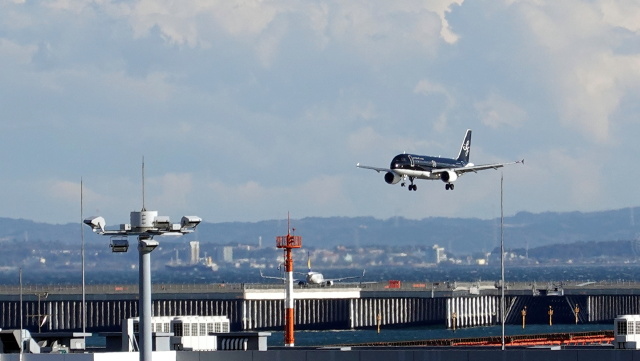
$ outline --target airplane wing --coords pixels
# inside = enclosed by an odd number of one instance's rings
[[[365,270],[363,270],[363,272],[361,276],[352,276],[339,278],[331,279],[324,279],[324,282],[333,282],[344,281],[344,280],[360,278],[364,277],[365,273]]]
[[[262,270],[260,270],[260,275],[262,278],[271,279],[276,279],[281,281],[285,281],[287,280],[283,277],[281,277],[267,276],[263,275]]]
[[[359,163],[355,164],[358,168],[369,169],[377,171],[378,173],[381,172],[388,172],[395,173],[394,171],[388,168],[384,168],[374,167],[362,165]]]
[[[448,171],[454,171],[459,175],[471,172],[476,172],[482,170],[493,169],[497,169],[506,166],[506,165],[517,164],[521,163],[524,164],[524,159],[518,161],[506,163],[500,163],[479,165],[475,165],[463,167],[454,168],[434,169],[430,172],[433,174],[439,174]]]

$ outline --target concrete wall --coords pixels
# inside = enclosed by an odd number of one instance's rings
[[[467,348],[434,350],[406,349],[391,350],[387,349],[374,349],[345,351],[335,350],[312,350],[302,349],[259,351],[227,351],[205,352],[154,352],[153,361],[537,361],[541,360],[548,361],[640,361],[640,351],[604,349],[590,349],[586,348],[578,350],[510,349],[503,351],[496,349],[473,349]],[[139,357],[138,353],[124,353],[67,354],[23,354],[23,361],[137,361]],[[0,361],[19,361],[19,354],[1,354]]]
[[[115,361],[139,361],[139,353],[135,352],[119,352],[115,353],[92,353],[82,354],[78,353],[62,354],[22,354],[22,361]],[[166,351],[164,352],[153,352],[153,361],[177,361],[176,351]],[[0,354],[0,361],[20,361],[20,354]]]
[[[390,350],[363,350],[349,351],[327,350],[274,350],[261,352],[257,351],[231,351],[212,353],[194,353],[186,354],[178,353],[176,361],[541,361],[640,361],[640,351],[596,350],[531,350],[519,349],[502,351],[494,350],[461,349],[457,350]]]

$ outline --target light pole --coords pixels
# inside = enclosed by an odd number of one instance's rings
[[[500,194],[501,206],[500,238],[501,245],[500,249],[501,259],[501,291],[500,306],[501,328],[501,350],[505,351],[505,296],[504,292],[505,286],[505,270],[504,239],[504,223],[503,200],[503,174],[501,173]]]
[[[103,217],[97,216],[85,219],[84,223],[91,227],[94,232],[103,235],[111,236],[110,246],[113,252],[127,252],[129,247],[128,236],[138,236],[139,265],[139,352],[141,361],[151,361],[152,351],[151,306],[151,278],[150,265],[151,261],[150,254],[159,244],[153,237],[164,235],[181,235],[193,232],[201,220],[198,216],[183,216],[180,224],[171,224],[169,217],[159,216],[157,211],[148,211],[143,207],[141,212],[130,212],[130,224],[121,224],[119,230],[105,230],[106,223]]]

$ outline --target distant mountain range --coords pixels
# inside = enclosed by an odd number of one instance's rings
[[[296,234],[303,236],[303,246],[311,248],[331,248],[336,246],[399,245],[430,245],[437,244],[444,247],[449,253],[468,254],[476,252],[489,252],[500,244],[500,219],[483,220],[472,218],[444,218],[438,217],[412,220],[399,217],[383,220],[367,217],[332,217],[326,218],[310,217],[290,221]],[[554,244],[565,244],[582,241],[616,241],[621,240],[634,241],[640,238],[640,220],[636,221],[636,214],[640,215],[640,207],[606,211],[584,213],[578,212],[555,213],[549,212],[537,214],[522,212],[504,219],[504,237],[506,249],[531,248]],[[287,234],[287,221],[283,219],[257,222],[232,222],[212,223],[204,222],[199,226],[195,235],[189,235],[189,240],[197,239],[202,243],[227,244],[258,244],[260,237],[263,246],[275,245],[275,236]],[[34,240],[67,243],[80,242],[80,223],[57,225],[36,222],[22,219],[0,218],[0,241]],[[87,242],[100,241],[100,236],[94,234],[85,226],[85,238]]]

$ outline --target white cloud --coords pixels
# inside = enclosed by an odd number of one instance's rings
[[[305,2],[290,0],[257,1],[197,0],[178,2],[167,0],[48,0],[32,2],[0,1],[0,55],[4,60],[0,75],[3,82],[2,162],[9,171],[3,184],[4,215],[28,217],[37,213],[37,219],[75,220],[77,182],[68,181],[68,175],[83,172],[96,195],[87,195],[88,209],[103,210],[110,223],[127,222],[128,211],[141,208],[137,155],[161,159],[157,172],[171,171],[149,179],[149,204],[163,213],[184,211],[215,220],[216,215],[230,220],[265,219],[299,206],[298,215],[358,215],[422,217],[444,215],[486,216],[486,200],[494,198],[497,172],[464,176],[455,192],[445,192],[440,182],[421,182],[417,193],[386,185],[378,173],[354,168],[356,162],[382,167],[401,151],[448,156],[455,155],[463,129],[474,128],[475,163],[525,156],[528,165],[508,168],[518,206],[526,210],[584,210],[635,202],[627,187],[637,176],[618,177],[614,188],[608,178],[634,160],[625,156],[640,150],[633,136],[640,128],[636,114],[640,87],[639,6],[635,1],[519,0],[472,2],[457,0],[369,0]],[[34,184],[15,178],[55,180]],[[126,171],[118,167],[133,163]]]
[[[358,129],[349,135],[347,141],[347,146],[351,153],[357,156],[363,156],[376,157],[377,162],[387,163],[395,155],[400,152],[417,153],[423,154],[431,149],[434,153],[439,151],[434,148],[434,143],[427,140],[419,134],[412,135],[411,137],[403,137],[395,134],[391,135],[385,135],[381,134],[371,127],[364,127]],[[362,160],[362,164],[370,160]]]
[[[126,16],[129,20],[136,38],[145,37],[156,28],[170,44],[207,47],[216,42],[223,33],[238,41],[245,42],[252,45],[264,64],[268,66],[284,36],[292,34],[291,26],[294,22],[307,28],[293,31],[308,30],[314,34],[314,38],[309,40],[323,50],[331,42],[341,44],[347,49],[356,50],[366,56],[381,56],[387,60],[401,49],[412,49],[433,54],[440,40],[450,44],[456,43],[458,37],[449,26],[446,17],[453,5],[461,5],[464,0],[442,0],[425,4],[421,1],[414,0],[398,2],[377,1],[374,5],[369,1],[334,1],[326,3],[300,3],[288,0],[272,1],[247,0],[240,2],[230,2],[225,0],[176,2],[168,0],[141,0],[132,4],[108,3],[102,5],[114,16]],[[60,4],[68,4],[72,0],[60,0]]]
[[[217,209],[212,212],[225,218],[215,221],[222,221],[231,220],[244,214],[245,218],[249,213],[257,220],[277,218],[278,213],[301,208],[314,210],[310,213],[305,213],[310,216],[329,216],[343,213],[340,211],[351,207],[342,177],[321,175],[304,182],[288,186],[266,186],[257,181],[248,181],[243,183],[231,184],[220,181],[212,181],[206,186],[213,192],[210,205],[215,205]]]
[[[364,127],[349,135],[347,143],[351,151],[357,154],[363,154],[369,151],[369,150],[378,146],[385,141],[384,137],[378,133],[371,127]]]
[[[612,202],[608,198],[606,189],[612,185],[606,170],[606,156],[587,149],[574,150],[555,147],[547,150],[540,149],[527,155],[526,163],[523,165],[511,166],[511,173],[509,179],[510,187],[517,186],[521,191],[526,190],[528,209],[518,209],[536,212],[544,212],[551,208],[560,211],[569,211],[580,209],[591,211],[611,208]],[[513,194],[509,197],[515,200],[522,197],[518,194]]]
[[[238,2],[231,2],[222,0],[206,1],[189,1],[177,2],[169,0],[140,0],[133,4],[119,5],[117,13],[128,16],[136,37],[146,37],[152,29],[157,28],[169,43],[194,47],[199,46],[208,46],[216,36],[216,32],[221,30],[234,37],[243,38],[249,38],[257,36],[264,32],[279,13],[287,10],[288,6],[285,2],[267,2],[256,0],[249,0]]]
[[[526,112],[516,105],[510,102],[506,99],[492,92],[485,100],[475,103],[475,108],[478,113],[483,124],[494,129],[504,126],[519,127],[526,121]]]
[[[604,0],[599,2],[601,11],[602,11],[604,21],[614,27],[620,27],[636,33],[640,31],[640,3],[634,0]]]
[[[9,61],[17,65],[24,65],[29,64],[33,56],[37,50],[37,46],[33,45],[23,45],[19,44],[7,39],[0,38],[0,55],[5,63],[5,67]]]
[[[161,189],[159,194],[149,194],[150,198],[156,203],[158,208],[165,209],[170,209],[174,212],[179,212],[183,210],[187,211],[190,201],[197,197],[199,195],[193,193],[193,175],[188,173],[166,173],[159,177],[148,179],[149,183],[154,184]]]
[[[607,143],[612,141],[612,129],[615,125],[615,115],[623,98],[631,94],[630,91],[637,89],[637,80],[640,76],[640,68],[637,64],[639,55],[616,54],[616,49],[625,41],[616,30],[621,27],[629,27],[633,18],[637,16],[640,6],[631,6],[629,17],[620,16],[619,10],[608,1],[599,2],[565,1],[525,1],[519,1],[519,7],[537,42],[546,52],[550,69],[548,69],[547,87],[557,98],[559,114],[564,125],[582,132],[586,138],[596,143]]]
[[[448,112],[452,110],[456,104],[454,96],[451,93],[444,85],[434,83],[426,79],[423,79],[418,82],[414,88],[414,93],[421,94],[427,96],[439,95],[445,98],[443,111],[438,115],[437,120],[434,124],[434,128],[438,131],[442,132],[446,127],[448,122],[447,119]]]
[[[69,11],[79,14],[91,7],[93,4],[98,3],[104,2],[105,1],[85,0],[54,0],[47,3],[45,5],[53,9]]]
[[[453,44],[457,42],[459,38],[459,35],[453,32],[446,18],[447,13],[451,13],[453,5],[460,6],[463,4],[464,0],[441,0],[439,1],[431,1],[427,2],[426,6],[431,10],[435,12],[439,15],[442,24],[440,34],[445,41],[450,44]]]

